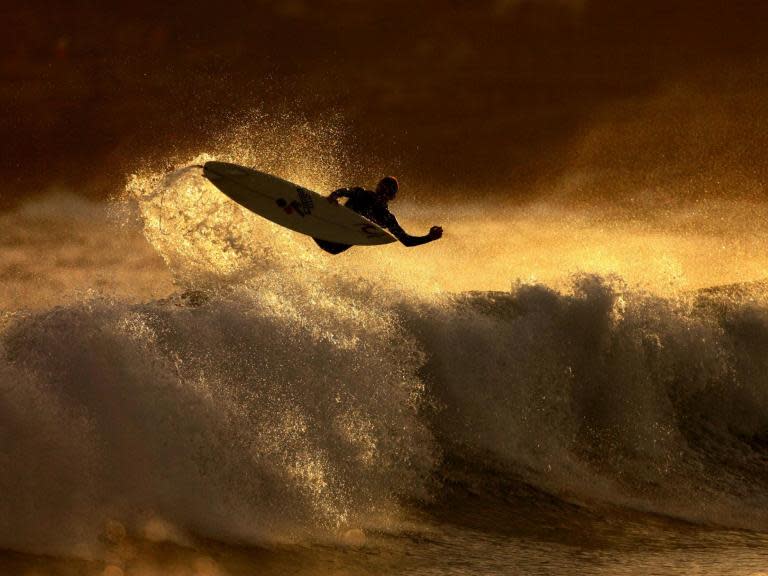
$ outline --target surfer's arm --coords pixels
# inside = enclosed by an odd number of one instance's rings
[[[390,212],[386,218],[386,227],[404,246],[411,247],[422,245],[442,237],[442,229],[439,227],[432,227],[427,235],[421,236],[413,236],[407,233],[399,224],[394,216]]]

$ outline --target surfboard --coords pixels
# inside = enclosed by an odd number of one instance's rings
[[[346,207],[329,201],[326,197],[278,177],[236,164],[214,161],[209,161],[203,165],[203,175],[221,191],[233,200],[256,214],[287,228],[314,238],[340,244],[357,245],[378,245],[397,241],[391,234],[374,223]]]

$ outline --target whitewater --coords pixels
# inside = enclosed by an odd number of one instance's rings
[[[729,227],[747,213],[760,220],[767,210],[755,205],[731,206],[721,219],[671,210],[666,235],[656,227],[566,209],[554,202],[501,209],[490,218],[478,203],[428,205],[407,199],[397,212],[410,231],[442,223],[446,238],[423,248],[356,248],[336,259],[316,250],[311,240],[260,219],[235,205],[204,180],[195,165],[211,156],[204,154],[165,169],[137,172],[109,204],[54,192],[1,215],[2,281],[0,297],[0,565],[5,573],[166,574],[336,573],[763,574],[768,568],[768,285],[760,280],[766,267],[761,236]],[[264,165],[313,189],[330,190],[335,181],[278,152],[265,160],[235,149],[228,159]]]

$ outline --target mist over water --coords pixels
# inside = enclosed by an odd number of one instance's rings
[[[763,228],[766,206],[752,201],[674,207],[649,220],[630,213],[601,214],[596,207],[569,208],[551,198],[523,206],[469,202],[428,204],[406,186],[394,209],[406,229],[418,233],[436,223],[446,227],[444,239],[420,248],[355,248],[335,259],[317,250],[312,241],[252,215],[212,188],[193,165],[214,157],[260,167],[322,192],[348,184],[337,129],[286,121],[249,125],[199,157],[168,160],[169,170],[131,175],[124,193],[105,206],[58,194],[3,214],[0,308],[0,547],[18,551],[110,559],[130,573],[135,556],[114,550],[122,538],[169,541],[193,549],[208,540],[232,547],[365,543],[396,555],[421,535],[432,543],[415,546],[430,564],[449,561],[439,546],[461,546],[482,534],[526,533],[547,525],[588,538],[580,517],[632,518],[641,527],[612,535],[611,545],[621,551],[681,523],[693,530],[744,530],[759,546],[768,528],[765,464],[768,459],[768,325]],[[501,571],[510,557],[488,543],[489,569]],[[532,553],[524,547],[509,554],[537,563],[556,551]],[[760,554],[751,552],[745,566],[759,566]],[[735,226],[749,214],[754,227]]]

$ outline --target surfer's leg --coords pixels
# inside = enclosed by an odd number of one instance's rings
[[[343,252],[351,247],[351,245],[327,241],[315,238],[313,238],[319,247],[325,251],[331,254],[335,255]]]

